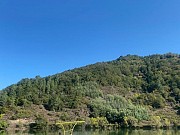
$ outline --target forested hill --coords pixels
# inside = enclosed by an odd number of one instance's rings
[[[110,123],[117,122],[121,123],[123,119],[116,119],[111,117],[118,114],[119,118],[123,116],[129,116],[139,120],[148,120],[150,116],[146,110],[150,110],[149,112],[157,111],[158,109],[169,108],[174,114],[178,113],[177,107],[178,108],[180,100],[180,55],[169,53],[162,55],[154,55],[142,57],[133,55],[122,56],[115,60],[107,62],[102,62],[71,70],[65,71],[65,72],[42,78],[38,75],[33,79],[23,79],[16,84],[10,86],[1,91],[0,100],[1,113],[6,113],[9,107],[12,110],[18,107],[28,108],[29,106],[36,105],[40,105],[49,111],[62,112],[67,111],[69,117],[76,115],[78,117],[106,117]],[[72,111],[77,110],[83,110],[85,111],[78,115]],[[16,116],[16,112],[12,113],[14,117]],[[71,113],[70,113],[66,110],[71,110]]]

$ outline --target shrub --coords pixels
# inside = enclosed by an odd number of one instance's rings
[[[32,129],[45,130],[47,130],[48,126],[48,122],[46,118],[44,116],[38,115],[37,117],[36,115],[35,123],[31,124],[30,127]]]
[[[90,125],[96,128],[101,127],[105,127],[106,125],[107,123],[108,125],[108,122],[106,118],[107,117],[99,117],[95,118],[90,118]]]
[[[10,118],[14,120],[23,118],[27,118],[31,117],[32,113],[31,111],[27,110],[19,109],[21,110],[16,111],[16,113]]]
[[[129,127],[136,127],[138,122],[139,121],[135,118],[131,116],[127,116],[129,117],[124,117],[124,126]]]
[[[61,120],[65,121],[70,120],[70,116],[67,112],[63,112],[60,116],[60,120]]]
[[[151,119],[150,120],[152,121],[152,125],[151,123],[152,127],[162,127],[161,119],[160,116],[151,116]]]
[[[123,119],[126,115],[126,117],[131,116],[138,120],[147,120],[149,119],[149,115],[148,114],[147,109],[141,106],[137,106],[133,105],[130,101],[128,101],[123,97],[115,95],[107,95],[107,97],[103,98],[97,98],[93,100],[92,101],[89,105],[91,117],[98,117],[98,116],[102,117],[106,117],[110,123],[114,123],[116,122],[120,124],[123,122]]]
[[[169,120],[170,119],[164,118],[163,122],[163,126],[168,127],[170,127],[171,124]]]
[[[3,116],[3,114],[0,114],[0,130],[4,130],[8,127],[8,123],[6,121],[2,120],[1,120]]]
[[[160,98],[157,98],[153,101],[152,106],[152,107],[157,108],[164,108],[165,105],[164,100]]]
[[[0,120],[0,130],[4,130],[8,127],[8,123],[5,121]]]

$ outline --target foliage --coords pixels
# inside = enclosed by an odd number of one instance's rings
[[[109,124],[106,118],[107,117],[98,117],[96,118],[90,118],[90,125],[94,127],[95,128],[97,128],[102,127],[100,128],[107,126],[105,125]]]
[[[129,116],[128,117],[124,117],[124,120],[123,125],[127,127],[135,127],[139,124],[136,123],[138,123],[138,119],[134,118],[136,117]]]
[[[16,84],[11,85],[0,92],[0,113],[7,113],[7,110],[11,110],[10,108],[22,107],[24,110],[33,104],[38,105],[42,105],[49,111],[61,112],[65,109],[69,109],[73,111],[77,109],[89,109],[90,117],[106,117],[109,122],[114,123],[130,123],[126,125],[135,125],[136,121],[149,120],[149,116],[146,108],[161,109],[169,105],[176,106],[180,101],[180,55],[178,54],[167,53],[162,55],[154,55],[142,57],[133,55],[122,56],[115,60],[107,62],[102,62],[71,70],[45,77],[35,76],[37,77],[29,79],[27,78],[23,79]],[[32,116],[27,112],[13,110],[14,115],[14,119],[28,117]],[[180,112],[178,108],[177,115]]]
[[[35,123],[32,123],[30,126],[31,129],[46,130],[48,129],[48,121],[44,116],[38,115],[37,117],[36,115]]]
[[[169,119],[165,118],[164,118],[163,122],[163,126],[168,127],[170,127],[171,124]]]
[[[114,123],[124,124],[125,117],[131,118],[131,119],[135,121],[135,119],[138,120],[147,120],[149,117],[147,110],[144,107],[140,106],[136,106],[132,104],[133,103],[127,101],[126,99],[121,96],[113,95],[106,95],[108,96],[104,98],[106,99],[98,98],[94,99],[89,105],[91,112],[91,116],[94,117],[105,117],[107,118],[109,122]],[[132,124],[134,123],[132,122],[133,123],[130,122],[131,120],[128,121]]]
[[[28,118],[32,116],[32,112],[29,110],[20,109],[16,111],[14,115],[12,115],[11,119],[16,120],[17,119]]]
[[[140,103],[138,104],[150,105],[154,108],[164,108],[165,104],[165,99],[161,96],[163,95],[152,93],[148,93],[146,94],[144,93],[140,95],[141,96],[136,97],[133,99],[131,99],[135,102]]]
[[[180,115],[180,106],[178,106],[177,109],[177,114]]]
[[[0,131],[3,130],[4,130],[8,127],[8,123],[6,121],[2,120],[3,116],[3,114],[0,114]]]
[[[4,130],[8,127],[8,123],[5,121],[0,120],[0,130]]]
[[[151,119],[150,119],[152,122],[152,126],[157,127],[161,127],[162,125],[160,116],[151,116]]]
[[[67,112],[63,112],[60,116],[60,120],[65,121],[70,121],[71,120],[69,114]]]

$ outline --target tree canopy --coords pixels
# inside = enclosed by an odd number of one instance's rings
[[[148,113],[146,110],[145,106],[150,106],[155,109],[164,107],[171,104],[175,106],[179,105],[180,99],[180,55],[178,54],[167,53],[163,55],[152,55],[143,57],[132,55],[122,56],[115,60],[107,62],[102,62],[71,70],[66,71],[58,74],[41,78],[40,76],[30,79],[26,78],[0,91],[0,103],[1,113],[5,113],[6,108],[14,106],[27,107],[32,104],[44,106],[46,110],[60,112],[65,108],[72,109],[87,108],[89,111],[89,117],[97,117],[102,116],[107,118],[111,122],[123,122],[122,119],[118,120],[119,118],[127,116],[132,117],[138,120],[148,119]],[[118,116],[118,118],[112,117],[112,116]]]

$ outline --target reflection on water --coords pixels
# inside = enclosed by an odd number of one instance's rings
[[[75,131],[74,135],[180,135],[180,130],[162,130],[158,129],[160,130],[126,130],[110,131],[91,131],[82,133],[76,132]]]
[[[72,134],[75,135],[180,135],[180,130],[164,130],[160,129],[154,130],[142,130],[144,129],[137,130],[133,130],[125,129],[127,130],[122,129],[124,130],[110,131],[101,131],[97,130],[93,131],[94,130],[88,131],[76,131]],[[18,131],[20,132],[12,133],[6,133],[0,132],[0,135],[59,135],[59,133],[57,132],[43,132],[29,133],[25,133]],[[69,135],[68,133],[67,135]]]

